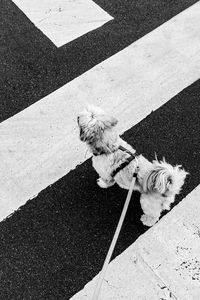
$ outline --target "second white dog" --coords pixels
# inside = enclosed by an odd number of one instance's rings
[[[80,140],[86,143],[93,155],[92,160],[93,166],[99,175],[97,182],[101,188],[107,188],[116,183],[121,187],[125,189],[129,189],[133,176],[137,176],[134,189],[141,193],[140,202],[144,214],[141,217],[142,223],[147,226],[152,226],[158,221],[162,211],[170,209],[170,205],[175,199],[175,195],[179,193],[186,177],[188,173],[179,165],[174,166],[167,164],[164,158],[162,162],[156,159],[152,162],[148,161],[143,155],[138,155],[134,149],[122,139],[119,136],[115,129],[117,122],[116,118],[108,115],[101,109],[93,106],[90,106],[78,115],[77,119],[80,131]]]

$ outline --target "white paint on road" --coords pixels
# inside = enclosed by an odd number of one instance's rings
[[[200,209],[200,186],[199,186],[189,194],[186,198],[155,225],[144,234],[137,239],[133,244],[111,262],[103,283],[99,300],[122,300],[150,300],[156,300],[160,299],[173,300],[200,300],[200,219],[199,215]],[[91,300],[98,277],[97,275],[93,280],[86,285],[84,289],[72,297],[71,300]]]
[[[105,23],[109,21],[113,18],[100,7],[91,0],[23,0],[12,0],[40,30],[58,47],[70,42],[79,37],[101,26]]]
[[[119,132],[122,133],[143,119],[153,110],[157,109],[182,90],[200,77],[200,2],[197,3],[128,47],[95,67],[13,117],[0,124],[0,143],[1,147],[0,156],[1,161],[0,176],[0,220],[6,217],[29,199],[66,174],[87,158],[85,145],[79,141],[76,120],[77,113],[84,107],[87,102],[99,105],[107,111],[114,114],[119,120]]]

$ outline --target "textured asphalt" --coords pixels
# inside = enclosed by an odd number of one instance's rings
[[[38,29],[34,25],[11,0],[1,0],[0,5],[0,111],[0,122],[10,117],[29,106],[83,73],[112,55],[118,52],[196,2],[197,0],[122,0],[95,0],[94,2],[100,6],[114,18],[114,19],[103,26],[59,48],[58,48]]]
[[[100,271],[120,215],[127,192],[115,186],[107,190],[100,189],[96,184],[97,175],[92,167],[90,158],[84,163],[39,194],[35,199],[28,202],[11,216],[0,223],[0,299],[5,300],[32,299],[37,300],[56,299],[68,299],[79,290]],[[114,1],[106,7],[106,1],[95,1],[117,19],[73,42],[58,49],[32,25],[23,14],[9,1],[2,0],[0,7],[1,21],[0,30],[4,35],[0,48],[2,52],[0,69],[1,73],[1,120],[6,119],[93,66],[123,48],[196,1],[161,1],[137,1],[137,9],[129,7],[136,1]],[[168,162],[182,164],[190,174],[181,194],[177,199],[176,204],[200,183],[200,145],[199,140],[200,118],[200,81],[197,81],[125,133],[123,137],[135,148],[149,159],[153,159],[155,152],[160,160],[164,155]],[[130,205],[113,257],[122,252],[142,234],[148,229],[140,223],[141,210],[139,204],[139,194],[134,192],[133,199]],[[136,18],[131,18],[132,12]]]

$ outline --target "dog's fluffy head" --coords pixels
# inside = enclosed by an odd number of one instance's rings
[[[145,193],[149,193],[147,192],[153,193],[155,192],[160,194],[166,197],[166,196],[170,196],[174,195],[179,194],[180,190],[184,183],[184,181],[188,173],[179,165],[173,166],[167,163],[166,162],[164,158],[163,161],[154,160],[152,166],[152,168],[144,179],[143,184],[143,188]]]
[[[91,150],[93,154],[109,153],[116,149],[117,135],[111,129],[118,123],[117,119],[104,113],[102,109],[92,106],[88,106],[83,112],[78,115],[77,120],[80,131],[80,140],[87,143]]]

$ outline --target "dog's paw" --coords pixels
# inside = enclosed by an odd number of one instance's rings
[[[162,206],[163,211],[164,210],[168,210],[169,212],[170,208],[170,203],[164,203]]]
[[[114,181],[106,182],[101,178],[98,178],[97,180],[97,184],[102,188],[108,188],[113,185],[114,185],[115,182]]]
[[[154,225],[158,220],[157,218],[149,216],[145,214],[143,214],[140,219],[143,224],[144,225],[150,227]]]

